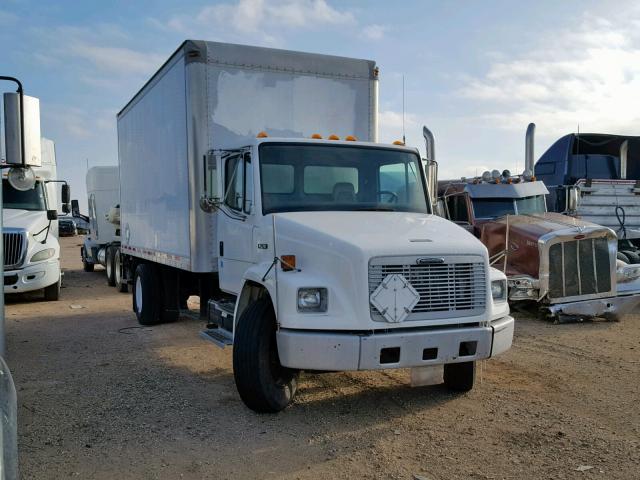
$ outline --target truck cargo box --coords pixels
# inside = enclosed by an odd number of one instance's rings
[[[122,250],[131,255],[195,272],[213,272],[217,270],[217,245],[214,213],[206,213],[198,206],[204,190],[205,163],[208,155],[224,149],[243,147],[262,130],[272,137],[307,138],[314,134],[347,136],[352,135],[363,141],[377,141],[377,69],[373,61],[201,41],[186,41],[118,114],[118,149],[120,166]]]

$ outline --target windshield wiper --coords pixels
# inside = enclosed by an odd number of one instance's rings
[[[364,207],[353,209],[356,211],[396,211],[395,209],[391,207],[381,206],[374,206],[370,207]]]

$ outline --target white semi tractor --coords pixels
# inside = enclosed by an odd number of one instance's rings
[[[88,170],[86,177],[86,184],[88,203],[89,232],[84,239],[81,254],[84,272],[93,272],[96,263],[105,267],[107,282],[110,286],[116,286],[120,292],[127,292],[127,283],[122,281],[121,266],[119,211],[119,172],[117,166],[96,166]]]
[[[4,294],[43,290],[45,299],[51,301],[59,300],[62,277],[60,263],[60,245],[58,239],[58,211],[69,212],[70,190],[67,184],[58,180],[54,141],[42,137],[38,154],[41,155],[40,166],[35,166],[32,170],[35,175],[35,183],[33,187],[25,190],[15,188],[7,178],[7,170],[3,171],[2,180],[3,212],[4,278]],[[15,94],[5,94],[5,110],[12,101]],[[37,99],[25,96],[25,104],[37,104]],[[7,119],[6,125],[11,126],[11,120]],[[62,182],[62,188],[57,187]]]
[[[506,276],[489,266],[486,248],[466,230],[432,214],[422,164],[418,149],[377,143],[378,69],[373,61],[200,41],[186,41],[117,115],[124,277],[133,285],[133,307],[140,324],[147,325],[176,320],[187,296],[200,295],[200,312],[209,322],[201,336],[222,347],[232,344],[235,384],[244,403],[257,412],[275,412],[287,407],[296,392],[299,371],[367,370],[444,365],[443,381],[450,389],[464,391],[473,388],[476,361],[500,354],[511,347],[514,324],[507,302]]]

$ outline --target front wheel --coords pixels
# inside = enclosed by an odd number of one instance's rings
[[[59,300],[61,284],[60,278],[57,282],[51,285],[44,288],[44,299],[47,301],[57,301]]]
[[[115,248],[111,246],[107,246],[105,253],[105,266],[108,286],[115,286],[116,284],[115,278],[114,263],[114,252]]]
[[[115,285],[118,291],[122,293],[128,293],[128,286],[126,282],[127,281],[123,281],[122,274],[122,257],[121,253],[120,248],[116,248],[115,251],[113,263],[114,265],[114,273]]]
[[[267,299],[262,298],[249,305],[240,318],[235,333],[233,352],[233,367],[235,383],[240,396],[247,407],[259,413],[276,413],[287,407],[295,395],[299,371],[283,367],[280,363],[277,349],[276,334],[276,323],[275,314],[271,302]]]
[[[476,371],[476,365],[474,361],[467,362],[448,364],[444,365],[444,384],[448,389],[459,392],[466,392],[471,390],[474,386]]]
[[[94,270],[94,264],[87,261],[86,254],[84,247],[81,250],[81,255],[83,266],[83,271],[86,272],[93,272]]]

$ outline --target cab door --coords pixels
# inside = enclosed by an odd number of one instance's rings
[[[249,151],[228,156],[222,160],[223,176],[223,197],[217,217],[218,233],[218,257],[219,279],[221,289],[227,292],[236,294],[240,292],[245,271],[255,262],[253,246],[254,226],[255,221],[254,206],[253,170]]]

